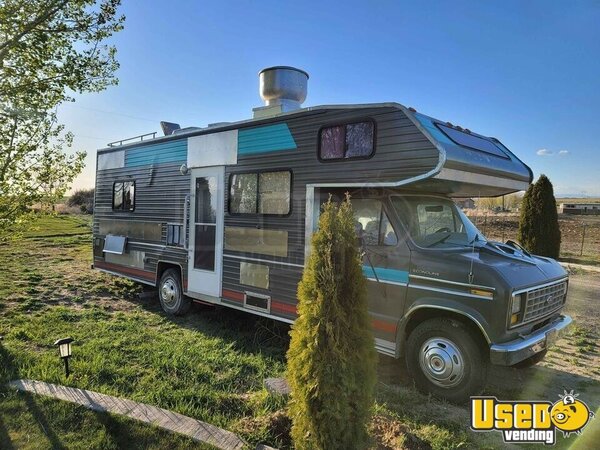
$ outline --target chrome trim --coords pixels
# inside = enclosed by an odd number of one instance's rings
[[[191,194],[187,194],[184,198],[183,210],[184,214],[183,221],[184,248],[187,253],[188,249],[189,242],[188,235],[188,228],[189,214],[188,210],[190,203],[190,198]]]
[[[289,319],[278,316],[260,311],[261,310],[256,310],[228,303],[223,303],[223,298],[220,298],[217,304],[230,308],[238,310],[268,318],[272,319],[291,324],[293,324],[294,320]]]
[[[246,257],[228,254],[223,254],[223,257],[242,260],[246,260],[266,263],[282,265],[301,268],[304,268],[304,265],[297,264],[291,263],[274,261],[270,260],[256,258]]]
[[[408,286],[408,283],[397,282],[384,280],[380,279],[378,280],[374,278],[367,277],[366,276],[367,280],[376,282],[381,283],[394,285],[401,286],[405,287]]]
[[[394,342],[378,338],[375,338],[375,347],[378,352],[392,357],[396,357],[396,343]]]
[[[514,180],[471,172],[458,170],[454,169],[444,168],[432,178],[465,183],[468,184],[475,184],[494,187],[498,187],[508,189],[513,189],[517,191],[526,190],[530,183],[525,181]]]
[[[499,344],[490,345],[490,360],[492,364],[510,366],[529,358],[534,355],[547,349],[550,344],[561,335],[564,331],[572,322],[572,318],[567,315],[562,315],[555,320],[544,327],[526,336],[522,336],[510,342]]]
[[[424,280],[432,281],[449,284],[454,285],[462,286],[474,289],[478,289],[487,290],[494,292],[495,288],[494,287],[458,282],[442,279],[440,279],[418,275],[409,274],[409,278],[414,278]]]
[[[308,259],[310,254],[311,244],[313,229],[313,214],[315,201],[314,196],[315,190],[313,186],[307,185],[306,189],[305,222],[305,263]]]
[[[538,321],[542,320],[561,310],[565,304],[568,291],[568,277],[564,277],[564,278],[547,283],[516,291],[511,294],[511,309],[510,309],[507,321],[509,330]],[[555,309],[548,311],[544,314],[532,318],[526,321],[523,321],[527,308],[528,296],[525,297],[524,305],[522,300],[521,310],[517,314],[521,315],[522,317],[521,321],[513,325],[510,323],[512,315],[512,303],[515,297],[522,294],[528,294],[529,292],[560,284],[562,283],[566,283],[564,296],[565,296],[564,300]]]
[[[159,281],[158,274],[158,270],[161,263],[174,265],[179,267],[180,271],[181,283],[183,293],[187,295],[187,290],[184,285],[183,281],[184,277],[183,268],[181,264],[177,262],[159,259],[156,260],[156,265],[155,274],[156,284],[158,284],[160,280]]]
[[[128,239],[128,243],[129,245],[133,245],[151,247],[159,248],[164,249],[167,247],[165,244],[161,244],[147,243],[139,241],[135,241],[131,240]],[[177,246],[169,246],[172,248],[177,248]]]
[[[469,313],[454,308],[436,305],[430,305],[427,304],[423,305],[419,305],[415,307],[410,309],[405,315],[404,319],[407,321],[413,313],[417,310],[426,308],[431,309],[438,309],[453,312],[466,317],[473,321],[479,328],[483,334],[488,344],[492,343],[486,331],[479,321]]]
[[[533,290],[540,289],[546,287],[563,282],[569,280],[569,279],[568,275],[566,277],[542,284],[532,286],[518,290],[513,291],[511,295],[516,295]]]
[[[409,284],[408,287],[417,289],[426,290],[460,296],[464,296],[474,298],[481,300],[493,300],[493,297],[482,296],[462,291],[455,291],[447,289],[425,286],[421,285]]]

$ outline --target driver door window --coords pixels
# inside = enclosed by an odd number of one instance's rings
[[[397,236],[383,208],[381,201],[372,199],[353,199],[352,204],[354,214],[356,231],[359,238],[364,240],[365,245],[372,246],[395,246],[398,242]]]

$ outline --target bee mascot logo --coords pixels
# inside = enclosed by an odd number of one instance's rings
[[[594,415],[585,403],[577,398],[579,394],[565,391],[554,404],[548,401],[500,401],[494,397],[471,397],[471,428],[475,431],[498,431],[502,433],[504,442],[509,443],[541,443],[551,445],[556,444],[556,431],[562,431],[564,438],[569,437],[573,433],[580,434],[583,429]]]

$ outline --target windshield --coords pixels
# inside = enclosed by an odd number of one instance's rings
[[[482,234],[458,207],[451,200],[442,197],[422,196],[392,196],[392,203],[400,219],[406,227],[413,240],[418,246],[426,248],[452,248],[485,244],[486,240]]]

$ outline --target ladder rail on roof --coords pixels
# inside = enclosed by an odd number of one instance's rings
[[[126,143],[130,141],[137,140],[144,141],[148,136],[152,136],[151,139],[155,139],[156,137],[157,132],[150,132],[152,133],[148,133],[140,135],[125,139],[115,141],[107,144],[108,147],[114,147],[121,146],[125,143]]]

